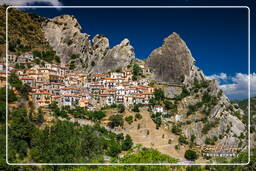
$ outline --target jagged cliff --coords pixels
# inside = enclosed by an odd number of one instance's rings
[[[152,68],[154,69],[155,76],[153,77],[157,80],[166,83],[172,83],[179,84],[183,82],[184,80],[184,76],[189,76],[192,67],[195,61],[185,43],[179,36],[177,33],[174,33],[164,39],[164,42],[162,46],[152,51],[147,60],[147,64]]]
[[[190,94],[176,102],[178,105],[177,117],[182,119],[178,120],[181,122],[192,121],[182,125],[182,132],[186,138],[190,139],[192,135],[196,136],[195,140],[197,144],[201,145],[205,144],[206,138],[211,139],[217,137],[218,144],[237,146],[243,144],[244,146],[247,142],[243,140],[244,136],[247,133],[245,124],[235,115],[238,113],[243,117],[244,112],[232,104],[226,96],[222,92],[214,80],[207,80],[203,73],[199,68],[195,66],[195,60],[192,55],[186,44],[176,32],[164,39],[163,45],[152,52],[147,60],[147,64],[154,70],[153,78],[159,82],[157,83],[174,84],[181,85],[187,89]],[[188,115],[189,108],[193,109],[194,117]],[[204,100],[208,98],[211,100]]]
[[[76,69],[83,70],[88,73],[93,72],[106,72],[118,69],[118,68],[123,67],[130,63],[135,57],[134,51],[128,39],[124,39],[120,44],[115,46],[110,50],[108,38],[102,35],[98,34],[90,41],[90,35],[85,33],[81,33],[81,26],[73,16],[68,15],[64,15],[53,18],[47,21],[43,26],[44,33],[46,38],[49,42],[58,55],[62,57],[62,63],[67,65],[72,62],[76,65]],[[80,56],[76,58],[72,57],[72,55]]]

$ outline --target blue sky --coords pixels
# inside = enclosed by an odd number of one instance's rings
[[[92,37],[96,34],[104,34],[109,38],[111,47],[115,45],[125,38],[128,38],[135,49],[136,56],[139,58],[146,58],[154,48],[161,46],[163,39],[173,32],[177,32],[187,44],[191,51],[193,56],[197,61],[197,65],[207,75],[218,80],[224,91],[230,97],[234,99],[246,98],[246,90],[241,93],[236,94],[236,92],[242,92],[234,87],[246,89],[245,85],[239,85],[242,81],[239,82],[242,73],[244,79],[247,79],[248,67],[248,45],[247,41],[248,37],[248,9],[244,8],[228,9],[189,9],[184,9],[50,9],[37,9],[28,11],[50,18],[64,14],[70,14],[75,16],[82,27],[84,33],[90,34]],[[81,1],[76,1],[54,0],[47,3],[51,5],[114,5],[112,4],[93,4],[90,1],[86,4]],[[190,5],[197,5],[198,1],[181,1],[178,5],[185,5],[183,3]],[[236,0],[226,5],[251,5],[249,4],[238,4],[242,2]],[[251,72],[255,72],[254,67],[253,49],[252,51],[251,66]],[[252,26],[255,26],[255,13],[253,13],[251,22]],[[212,5],[225,5],[222,1]],[[227,91],[233,85],[234,89],[231,93]],[[32,5],[41,5],[41,3],[32,3]],[[255,37],[252,40],[252,48],[255,41]],[[42,2],[42,0],[33,0],[36,2]],[[158,5],[164,5],[160,0]],[[169,5],[174,5],[169,0]],[[130,5],[128,4],[116,4],[119,5]],[[137,5],[148,5],[146,4],[134,4]],[[255,33],[252,31],[252,38]],[[15,5],[25,5],[23,4],[17,4],[19,1]],[[251,9],[255,10],[255,7],[251,7]],[[224,73],[227,77],[222,77]]]
[[[246,7],[239,9],[69,9],[55,10],[43,9],[29,10],[37,14],[51,18],[58,15],[67,14],[71,14],[75,16],[83,29],[82,32],[89,34],[93,37],[95,34],[104,34],[109,38],[111,47],[118,44],[125,38],[128,38],[135,49],[136,58],[144,58],[148,57],[152,50],[162,45],[162,40],[173,32],[177,32],[187,44],[196,60],[199,67],[208,75],[224,72],[231,76],[236,72],[246,73],[248,69],[248,54],[247,50],[248,46],[247,42],[248,36],[248,27],[247,25],[248,15]],[[232,67],[226,67],[232,65]]]

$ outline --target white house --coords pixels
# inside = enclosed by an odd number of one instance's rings
[[[163,113],[163,107],[160,105],[155,105],[153,111],[155,113]]]
[[[124,75],[126,75],[122,72],[111,72],[110,75],[110,77],[115,79],[124,78]]]
[[[66,106],[71,106],[78,105],[81,98],[79,95],[76,95],[66,94],[62,96],[62,102],[63,104],[61,105]]]

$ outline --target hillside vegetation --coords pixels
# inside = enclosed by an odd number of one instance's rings
[[[8,15],[8,21],[9,25],[8,25],[9,47],[9,51],[17,54],[30,51],[37,49],[42,50],[51,49],[47,41],[44,37],[43,30],[42,32],[41,25],[42,23],[48,19],[41,17],[37,15],[20,11],[20,10],[12,8],[8,10],[9,17]],[[0,6],[0,56],[4,56],[5,46],[5,25],[6,19],[5,15],[6,6]]]

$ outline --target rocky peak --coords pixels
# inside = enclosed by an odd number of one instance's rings
[[[184,80],[186,76],[189,76],[190,72],[191,69],[195,61],[191,53],[186,44],[180,37],[177,33],[173,33],[166,38],[165,38],[162,46],[154,50],[151,53],[147,61],[148,66],[154,69],[155,76],[156,80],[164,83],[177,84],[181,84]]]
[[[70,64],[75,65],[75,70],[83,70],[88,73],[97,72],[106,72],[118,69],[127,65],[135,58],[134,49],[131,45],[129,40],[127,39],[122,40],[121,43],[115,46],[111,50],[109,47],[109,41],[107,37],[103,35],[99,34],[95,35],[91,41],[89,38],[91,36],[85,33],[81,33],[81,27],[77,21],[74,16],[66,15],[62,15],[49,20],[43,27],[44,34],[50,45],[56,52],[61,58],[62,64],[70,66]],[[77,56],[78,54],[79,58],[74,58],[71,56]]]
[[[92,40],[92,45],[94,49],[100,48],[98,49],[107,50],[105,49],[109,48],[109,42],[108,38],[103,35],[97,34]]]
[[[129,46],[130,45],[130,41],[126,38],[124,40],[123,39],[119,45],[122,46]]]
[[[51,20],[56,23],[65,25],[67,27],[72,28],[76,28],[80,30],[81,30],[81,27],[76,18],[72,15],[63,15],[55,17]]]
[[[43,27],[44,34],[50,45],[56,52],[61,58],[61,61],[63,65],[69,64],[72,55],[77,54],[78,54],[82,57],[87,57],[90,52],[90,47],[89,36],[90,35],[81,33],[81,27],[78,23],[74,16],[66,15],[62,15],[49,20],[48,21]],[[80,69],[82,68],[82,65],[80,65],[77,59],[76,64],[77,68]]]
[[[119,68],[121,68],[131,63],[132,59],[135,59],[135,55],[133,46],[130,45],[130,41],[127,39],[125,39],[121,41],[121,43],[115,46],[111,49],[109,49],[105,56],[99,61],[97,67],[94,67],[92,71],[93,72],[107,72],[115,70]]]

